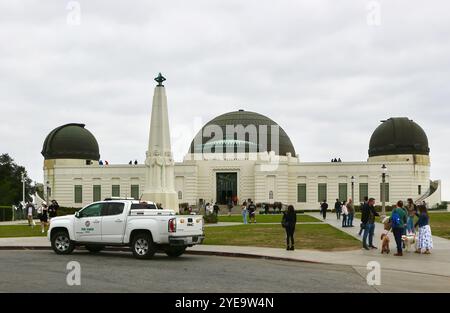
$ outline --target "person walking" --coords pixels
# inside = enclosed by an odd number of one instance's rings
[[[342,227],[348,227],[348,212],[346,204],[346,202],[345,200],[342,204],[341,208],[342,214]]]
[[[364,202],[360,204],[360,211],[362,211],[362,209],[364,206],[368,201],[368,197],[366,195],[364,198]],[[360,229],[358,235],[361,236],[364,230],[364,224],[361,220],[360,227]]]
[[[227,206],[228,204],[228,216],[231,216],[232,212],[233,204],[231,197],[228,199]]]
[[[45,231],[45,226],[48,226],[48,210],[47,203],[44,201],[38,209],[38,217],[41,223],[41,232],[44,233]]]
[[[256,207],[253,202],[254,201],[250,201],[250,204],[248,206],[249,217],[250,223],[256,223]]]
[[[415,216],[419,216],[418,214],[417,207],[414,203],[412,198],[408,198],[407,201],[406,210],[407,208],[407,219],[406,234],[413,234],[415,233],[414,220]]]
[[[216,201],[213,207],[213,210],[215,214],[215,215],[219,215],[218,214],[220,210],[220,208],[217,202]]]
[[[397,253],[393,255],[395,256],[402,256],[403,245],[402,238],[407,221],[407,214],[404,209],[403,206],[403,200],[402,202],[401,200],[397,202],[396,207],[392,212],[391,217],[392,230],[395,240],[397,247]]]
[[[415,226],[419,226],[419,233],[416,253],[430,254],[433,247],[433,243],[431,229],[429,225],[429,218],[428,211],[425,205],[420,205],[418,209],[420,213],[416,215],[420,218],[419,219]]]
[[[334,205],[335,213],[336,211],[337,220],[340,220],[341,219],[342,207],[342,203],[338,200],[340,199],[336,199],[336,201]]]
[[[323,220],[326,220],[326,216],[328,207],[328,205],[326,201],[327,200],[323,200],[322,204],[321,202],[321,207],[320,211],[323,217]]]
[[[375,228],[375,217],[380,215],[375,211],[375,198],[370,198],[367,203],[364,204],[361,210],[362,215],[361,217],[361,221],[363,224],[364,230],[362,242],[363,248],[366,250],[377,249],[373,244],[373,240]]]
[[[294,207],[291,205],[289,205],[287,211],[288,212],[283,212],[282,222],[282,226],[285,228],[286,234],[286,246],[287,244],[286,250],[294,251],[294,237],[296,222],[297,221]]]
[[[346,205],[348,213],[347,222],[347,226],[350,227],[354,227],[353,222],[355,209],[354,208],[353,201],[350,197]]]
[[[28,226],[31,226],[33,229],[35,225],[33,218],[33,212],[35,208],[33,204],[29,201],[28,202],[26,206],[27,214]]]
[[[242,215],[243,219],[243,223],[246,224],[248,223],[247,216],[248,216],[247,203],[248,202],[244,201],[241,207]]]
[[[52,218],[56,217],[57,216],[57,212],[59,209],[59,205],[57,201],[56,200],[52,200],[50,206],[48,208],[49,222],[51,222]]]

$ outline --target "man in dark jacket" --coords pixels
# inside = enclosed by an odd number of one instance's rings
[[[367,203],[364,204],[361,209],[361,221],[364,226],[364,230],[362,242],[363,248],[368,250],[377,248],[373,245],[373,239],[375,227],[375,217],[380,215],[375,211],[375,198],[370,198]],[[368,238],[368,244],[366,243]]]
[[[340,220],[341,215],[342,211],[341,209],[342,203],[338,200],[340,199],[336,199],[336,201],[334,205],[335,210],[336,214],[338,220]]]
[[[321,212],[324,220],[326,219],[327,209],[328,209],[328,205],[326,201],[327,200],[323,200],[323,202],[321,204]]]
[[[59,210],[59,205],[57,201],[52,199],[51,204],[48,209],[48,212],[50,220],[55,217],[57,216],[58,208]]]

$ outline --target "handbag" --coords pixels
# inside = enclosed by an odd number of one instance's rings
[[[281,223],[282,227],[285,228],[287,227],[286,216],[286,214],[283,214],[282,220]]]

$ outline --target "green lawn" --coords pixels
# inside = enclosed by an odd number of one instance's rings
[[[206,237],[204,244],[215,245],[225,245],[248,246],[285,248],[285,231],[280,225],[249,224],[251,225],[221,226],[204,228]],[[326,224],[300,224],[296,226],[295,239],[295,245],[296,249],[313,249],[330,251],[333,250],[347,250],[360,248],[360,242],[351,236]]]
[[[33,228],[27,225],[10,225],[0,226],[0,238],[13,237],[24,237],[41,236],[45,236],[46,234],[47,233],[42,234],[41,232],[41,228],[39,224],[38,224]]]
[[[259,223],[279,223],[281,224],[282,215],[280,214],[267,214],[269,215],[261,214],[257,214],[256,217],[256,222]],[[218,221],[221,222],[243,222],[243,219],[241,215],[235,215],[229,216],[223,215],[219,215]],[[323,222],[311,216],[303,214],[297,214],[297,222]]]
[[[429,214],[430,218],[430,224],[431,230],[433,235],[439,236],[443,238],[450,239],[450,213],[447,213],[444,212],[440,213],[431,213]]]

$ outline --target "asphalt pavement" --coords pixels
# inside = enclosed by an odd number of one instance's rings
[[[166,292],[199,293],[216,292],[220,293],[235,292],[240,293],[289,292],[378,292],[374,288],[367,285],[365,277],[350,266],[317,264],[271,260],[197,255],[185,255],[175,260],[159,253],[151,260],[135,260],[129,252],[104,252],[94,255],[84,251],[79,251],[67,256],[56,255],[53,251],[0,250],[0,292]],[[81,267],[81,285],[69,286],[65,280],[72,271],[65,268],[70,261],[78,261]]]

